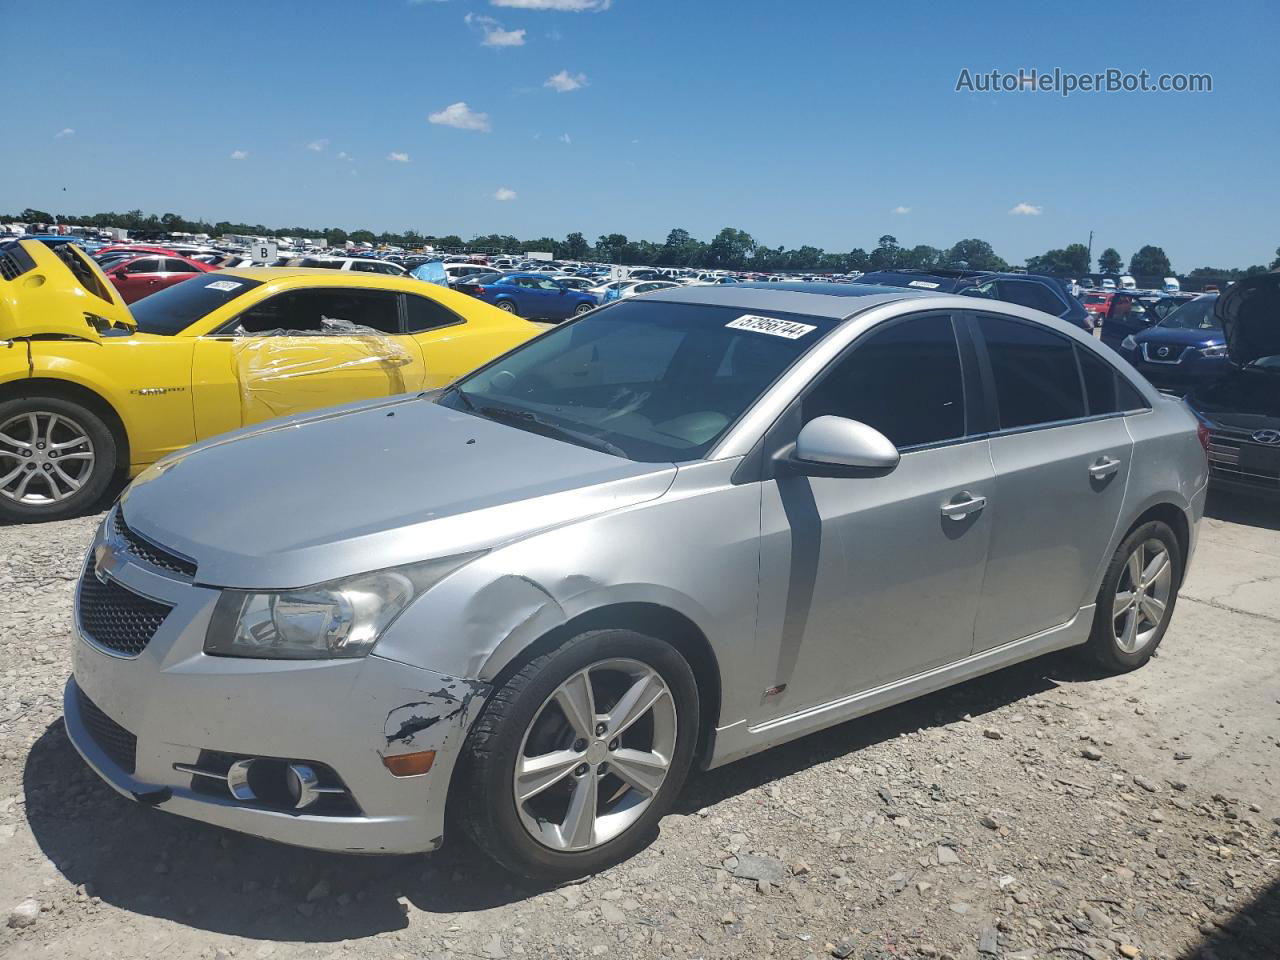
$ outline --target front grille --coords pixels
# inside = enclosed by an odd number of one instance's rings
[[[1242,452],[1248,445],[1248,441],[1242,437],[1235,437],[1221,433],[1215,432],[1210,435],[1207,451],[1211,476],[1224,480],[1256,486],[1268,489],[1280,489],[1280,468],[1274,469],[1258,466],[1241,466]]]
[[[82,630],[94,643],[113,651],[129,656],[136,656],[144,650],[172,608],[134,593],[112,581],[101,582],[91,569],[86,569],[79,585],[77,615]]]
[[[189,581],[193,580],[198,566],[191,561],[164,550],[132,531],[125,522],[122,509],[117,505],[112,520],[112,532],[123,541],[128,554],[154,567],[177,575]]]
[[[136,758],[136,737],[113,720],[92,702],[78,686],[76,692],[81,717],[89,735],[96,745],[115,763],[130,776],[135,772]]]
[[[1191,347],[1181,347],[1173,346],[1169,347],[1169,354],[1162,358],[1152,351],[1150,342],[1143,342],[1142,347],[1143,358],[1147,361],[1152,363],[1173,364],[1180,364]]]
[[[34,260],[27,251],[20,246],[16,244],[7,249],[0,251],[0,278],[10,281],[14,280],[34,268],[35,264]]]

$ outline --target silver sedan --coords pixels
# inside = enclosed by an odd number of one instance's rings
[[[866,285],[743,285],[672,288],[607,306],[535,339],[437,394],[393,397],[292,418],[201,443],[149,468],[106,516],[89,551],[75,597],[74,673],[65,690],[66,729],[88,763],[124,796],[188,817],[290,843],[352,852],[417,852],[439,847],[448,815],[504,866],[549,879],[588,873],[640,849],[671,805],[692,765],[713,768],[822,728],[1057,649],[1078,646],[1108,670],[1132,670],[1150,659],[1166,630],[1196,542],[1208,472],[1196,421],[1182,402],[1161,396],[1095,340],[1054,318],[1012,304]]]

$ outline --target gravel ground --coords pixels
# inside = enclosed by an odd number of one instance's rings
[[[1280,951],[1280,511],[1219,500],[1202,530],[1200,552],[1158,659],[1127,677],[1100,677],[1069,652],[1047,657],[801,740],[693,780],[652,844],[637,858],[580,884],[550,890],[515,884],[457,839],[432,858],[356,858],[291,849],[186,821],[122,800],[89,773],[67,741],[60,716],[61,689],[68,669],[70,599],[81,555],[96,518],[0,530],[0,911],[0,957],[328,958],[691,957],[1017,958],[1146,957],[1266,960]]]

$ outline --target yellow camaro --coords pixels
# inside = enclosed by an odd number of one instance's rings
[[[236,269],[198,275],[127,307],[94,262],[71,244],[54,251],[38,241],[23,241],[0,249],[0,520],[26,521],[67,517],[95,503],[118,471],[134,475],[159,458],[200,439],[276,417],[347,402],[439,387],[536,335],[537,327],[473,298],[411,278],[353,272],[295,268]]]

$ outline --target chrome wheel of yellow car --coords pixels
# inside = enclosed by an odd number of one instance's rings
[[[56,519],[69,516],[91,504],[101,495],[115,468],[115,441],[104,423],[91,411],[58,397],[24,399],[0,403],[0,519],[17,520]]]

